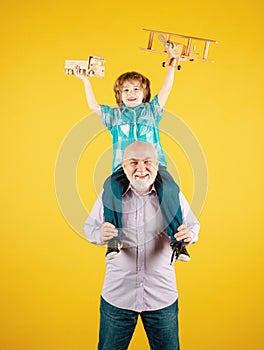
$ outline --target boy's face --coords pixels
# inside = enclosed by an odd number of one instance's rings
[[[144,96],[143,89],[138,81],[125,81],[122,88],[121,93],[122,102],[128,107],[130,108],[134,108],[141,104]]]

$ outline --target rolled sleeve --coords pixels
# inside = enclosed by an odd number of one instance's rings
[[[155,95],[153,99],[150,103],[151,104],[149,104],[152,109],[153,115],[158,122],[160,121],[164,112],[164,108],[160,108],[160,107],[158,99],[158,95]]]
[[[87,240],[92,243],[95,244],[99,245],[103,245],[100,240],[100,231],[102,226],[104,222],[103,206],[102,201],[102,193],[100,193],[100,194],[94,205],[90,214],[84,224],[83,227],[84,232]]]
[[[200,228],[200,224],[191,209],[189,204],[183,194],[180,191],[179,196],[180,204],[182,212],[183,224],[185,224],[191,233],[192,237],[192,241],[188,245],[193,244],[198,241],[198,237]]]
[[[108,129],[111,131],[112,127],[117,123],[120,113],[120,109],[118,108],[113,108],[107,105],[102,105],[101,103],[100,107],[102,112],[101,117],[102,122],[106,127]]]

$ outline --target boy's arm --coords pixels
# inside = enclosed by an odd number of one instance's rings
[[[160,108],[161,109],[163,108],[168,98],[170,93],[173,86],[175,71],[175,67],[176,59],[174,58],[168,67],[167,72],[165,77],[164,82],[159,93],[158,94],[158,100]]]
[[[83,81],[86,97],[89,109],[101,117],[102,113],[101,108],[96,99],[94,93],[89,79],[87,76],[80,73],[80,67],[78,66],[76,66],[74,70],[74,75],[78,78]]]

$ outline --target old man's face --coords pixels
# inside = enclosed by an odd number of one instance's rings
[[[123,167],[124,171],[133,188],[140,194],[146,193],[154,182],[157,174],[158,166],[158,162],[156,153],[154,148],[151,144],[142,142],[136,142],[127,147],[124,154]]]

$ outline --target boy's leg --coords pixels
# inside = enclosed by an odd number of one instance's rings
[[[109,177],[106,180],[104,184],[104,189],[102,198],[104,207],[104,214],[105,222],[109,222],[113,224],[118,230],[118,238],[114,238],[109,241],[106,256],[107,260],[118,256],[120,252],[120,242],[122,230],[122,194],[129,184],[126,176],[122,168],[120,168]]]
[[[142,320],[150,345],[151,350],[180,350],[178,332],[178,300],[168,307],[160,310],[152,311],[146,311],[141,313]]]
[[[101,297],[100,312],[100,326],[99,337],[98,350],[126,350],[128,347],[136,326],[138,315],[136,312],[128,310],[118,308],[108,303]]]
[[[167,234],[170,236],[172,242],[175,242],[174,234],[177,232],[177,228],[182,224],[182,214],[179,199],[179,193],[180,191],[178,186],[174,180],[164,166],[160,166],[154,185],[158,194],[159,201]]]
[[[164,166],[160,166],[156,179],[154,184],[157,191],[161,210],[166,229],[166,232],[169,236],[171,240],[172,246],[173,251],[175,254],[176,259],[184,261],[189,261],[190,257],[186,249],[184,241],[177,242],[173,235],[177,232],[178,227],[182,224],[182,213],[179,200],[179,194],[180,190],[178,186],[172,177]],[[174,253],[172,259],[172,261],[174,257]]]

